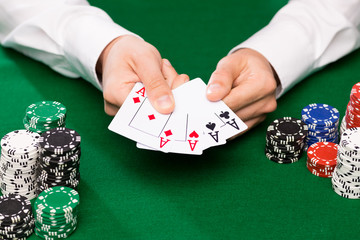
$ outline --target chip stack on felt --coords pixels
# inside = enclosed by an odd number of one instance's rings
[[[36,168],[38,163],[40,148],[39,142],[40,136],[39,134],[26,130],[16,130],[5,135],[1,140],[1,151],[0,168],[1,190],[3,194],[14,193],[25,196],[30,200],[36,197]]]
[[[80,174],[79,170],[81,151],[80,145],[81,139],[80,135],[75,130],[59,127],[47,131],[42,134],[39,141],[42,148],[38,168],[37,187],[39,193],[48,188],[56,186],[65,186],[76,189],[80,180]]]
[[[342,119],[340,126],[339,134],[340,138],[343,133],[347,128],[346,123],[347,125],[346,121],[345,116],[346,118],[346,112],[345,115]]]
[[[44,132],[53,128],[60,127],[65,127],[66,113],[66,107],[62,104],[56,101],[41,101],[30,105],[26,110],[26,114],[23,120],[23,123],[26,129],[40,134]]]
[[[338,145],[334,143],[330,142],[319,142],[314,144],[313,144],[308,148],[307,153],[307,167],[310,172],[315,175],[321,177],[328,178],[332,177],[333,172],[336,166],[337,161],[337,157]]]
[[[7,194],[0,197],[0,239],[25,239],[30,236],[33,232],[35,224],[30,201],[26,197],[14,194]]]
[[[301,120],[290,117],[283,117],[275,120],[268,126],[266,136],[266,142],[265,153],[268,159],[275,162],[280,163],[292,163],[298,161],[302,154],[304,144],[304,140],[307,135],[308,130],[307,125],[302,122]]]
[[[342,118],[341,130],[340,128],[341,134],[345,130],[349,128],[351,128],[360,127],[360,83],[356,83],[352,88],[350,94],[350,99],[348,103],[345,115],[343,119]]]
[[[66,238],[72,234],[76,229],[77,225],[77,221],[79,201],[79,195],[77,191],[73,189],[66,187],[52,187],[54,188],[49,188],[44,191],[40,193],[34,204],[35,225],[35,229],[36,235],[42,238],[49,239],[57,239]]]
[[[339,113],[337,109],[329,105],[325,104],[314,103],[310,104],[302,109],[302,118],[303,122],[307,124],[309,130],[308,132],[308,136],[305,141],[305,147],[306,151],[312,144],[319,142],[332,142],[337,143],[338,139]]]
[[[360,198],[360,138],[360,128],[351,128],[346,130],[342,135],[338,148],[337,165],[334,170],[332,181],[333,190],[339,195],[343,197],[348,198],[356,199]]]

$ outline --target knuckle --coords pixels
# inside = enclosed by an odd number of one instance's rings
[[[224,65],[228,65],[226,64],[230,61],[229,60],[228,61],[229,57],[225,57],[223,58],[218,62],[217,67],[220,67]]]
[[[271,100],[267,102],[267,104],[265,108],[265,110],[267,113],[274,112],[277,108],[277,103],[274,97],[272,100],[271,98]]]
[[[179,77],[181,79],[185,82],[185,81],[189,80],[189,76],[186,74],[180,74]]]
[[[149,91],[155,91],[163,88],[164,84],[161,84],[163,83],[159,80],[155,79],[152,79],[148,81],[147,84],[147,89],[149,89]]]

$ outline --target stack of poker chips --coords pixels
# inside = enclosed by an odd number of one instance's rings
[[[1,190],[3,194],[14,193],[24,196],[31,200],[37,196],[36,185],[36,169],[38,162],[40,150],[39,140],[41,135],[27,130],[16,130],[5,135],[1,140],[0,176],[1,181]]]
[[[34,204],[35,224],[35,232],[39,237],[47,239],[57,239],[66,238],[70,236],[76,229],[77,225],[77,221],[79,201],[79,195],[77,191],[73,189],[66,187],[52,187],[54,188],[49,188],[41,193],[39,195]]]
[[[330,142],[337,143],[338,141],[339,113],[337,109],[331,106],[326,104],[321,104],[315,103],[307,106],[302,109],[302,118],[303,122],[307,124],[309,130],[308,135],[305,141],[305,150],[313,144],[319,142]]]
[[[41,101],[30,105],[26,110],[25,116],[23,120],[23,123],[26,129],[40,134],[44,132],[53,128],[60,127],[65,127],[66,113],[66,107],[62,104],[56,101]]]
[[[33,233],[34,229],[35,222],[33,217],[31,203],[26,197],[14,194],[7,194],[0,197],[0,239],[25,239],[29,237]]]
[[[345,116],[346,118],[346,113],[344,118],[343,116],[343,118],[340,125],[340,137],[347,128],[346,123],[347,125],[346,121]]]
[[[360,198],[360,138],[360,128],[349,128],[342,134],[338,149],[337,164],[334,170],[332,181],[333,190],[339,195],[343,197],[348,198],[356,199]]]
[[[348,103],[344,118],[343,117],[341,125],[340,129],[340,133],[345,132],[343,131],[349,128],[351,128],[360,127],[360,83],[356,83],[352,88],[350,94],[350,99]]]
[[[266,136],[266,142],[265,153],[268,159],[275,162],[280,163],[292,163],[298,161],[302,154],[304,145],[304,139],[306,138],[308,130],[307,125],[302,122],[301,120],[290,117],[283,117],[275,120],[268,126]]]
[[[42,153],[41,151],[37,173],[37,187],[39,193],[48,188],[56,186],[64,186],[76,189],[79,184],[80,178],[79,166],[80,166],[81,149],[80,147],[81,137],[75,130],[59,127],[60,128],[55,128],[45,132],[41,136],[39,142],[42,148]]]
[[[313,144],[308,148],[307,153],[307,167],[310,172],[315,175],[321,177],[328,178],[332,177],[332,175],[337,163],[337,156],[338,146],[336,143],[328,142],[320,142]]]

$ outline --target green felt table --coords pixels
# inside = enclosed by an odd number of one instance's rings
[[[107,130],[112,118],[104,113],[102,93],[82,79],[69,79],[54,72],[47,67],[12,50],[0,48],[0,136],[13,130],[23,128],[22,121],[26,107],[31,103],[42,100],[58,100],[68,107],[67,127],[75,129],[82,135],[81,180],[79,190],[81,201],[78,229],[69,239],[214,239],[358,239],[360,234],[360,200],[351,200],[340,197],[331,189],[331,180],[314,176],[307,170],[305,154],[297,163],[282,165],[269,161],[264,154],[266,128],[272,120],[285,116],[300,117],[301,109],[311,103],[327,103],[337,108],[343,117],[348,102],[351,87],[360,80],[360,52],[356,51],[304,80],[280,99],[276,111],[268,115],[266,121],[244,135],[222,146],[207,150],[200,156],[178,155],[137,149],[134,142]],[[102,8],[109,13],[114,20],[156,46],[163,56],[170,60],[179,73],[187,73],[191,78],[200,77],[207,82],[218,61],[233,47],[250,36],[266,24],[271,18],[287,1],[279,0],[237,1],[233,0],[213,1],[199,1],[131,0],[117,2],[109,0],[90,0],[91,4]],[[34,234],[29,239],[39,239]]]

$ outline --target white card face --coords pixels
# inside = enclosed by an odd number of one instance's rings
[[[131,91],[120,109],[110,124],[108,128],[113,131],[130,139],[138,142],[143,141],[156,143],[163,128],[170,116],[157,113],[150,104],[147,104],[148,101],[145,93],[145,89],[142,83],[138,82]],[[141,123],[142,120],[145,123]]]
[[[206,148],[221,145],[226,143],[226,138],[222,137],[221,133],[220,132],[220,128],[223,124],[220,119],[218,119],[215,115],[211,114],[204,116],[203,120],[201,123],[201,127],[203,130],[203,138],[205,142]]]
[[[185,131],[183,136],[181,139],[177,139],[176,142],[172,146],[171,152],[177,153],[192,154],[202,154],[203,146],[204,148],[202,141],[202,130],[199,123],[198,123],[196,118],[191,116],[190,114],[186,114],[186,131]]]
[[[134,115],[129,124],[129,127],[131,127],[141,132],[143,132],[150,135],[155,137],[159,137],[169,119],[170,119],[171,115],[166,115],[158,113],[152,106],[147,97],[142,103]]]
[[[187,103],[191,106],[195,106],[191,108],[198,115],[202,115],[201,119],[205,122],[219,122],[216,127],[220,124],[218,135],[220,140],[225,140],[247,129],[246,124],[222,101],[212,102],[207,99],[206,94],[206,85],[201,79],[197,78],[189,82],[187,88],[187,94],[193,96],[192,102]],[[209,120],[206,118],[209,117]]]

